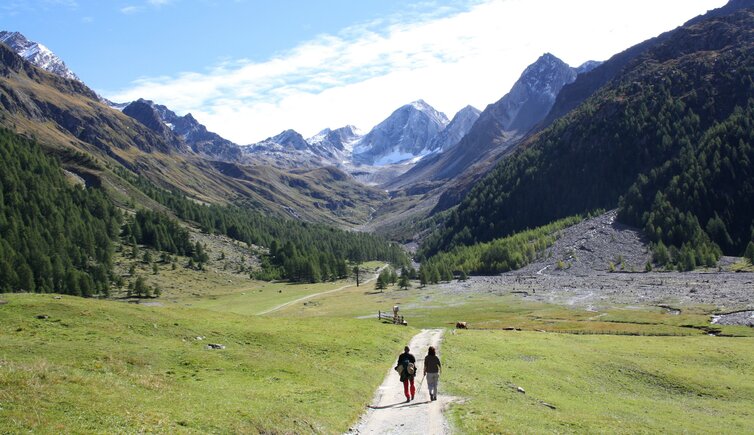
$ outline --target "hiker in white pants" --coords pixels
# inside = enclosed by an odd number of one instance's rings
[[[436,355],[436,349],[431,345],[428,350],[428,353],[424,360],[424,373],[427,378],[427,382],[431,401],[437,400],[437,386],[441,369],[441,364],[439,359]]]

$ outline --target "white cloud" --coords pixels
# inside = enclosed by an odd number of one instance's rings
[[[469,103],[481,109],[503,96],[526,67],[544,52],[550,52],[574,66],[591,59],[603,60],[634,44],[672,28],[709,9],[721,6],[726,0],[635,0],[631,2],[596,0],[489,0],[471,2],[466,10],[448,15],[426,15],[416,22],[373,22],[347,28],[334,35],[323,35],[264,62],[235,61],[218,64],[207,73],[187,72],[168,77],[142,78],[120,92],[104,93],[115,101],[128,101],[142,97],[164,104],[181,114],[190,112],[211,130],[241,144],[252,143],[292,127],[308,137],[323,128],[354,124],[363,129],[371,128],[402,104],[421,98],[450,116]]]
[[[173,0],[149,0],[147,1],[150,5],[154,6],[159,7],[166,5],[167,5],[173,2]]]
[[[143,11],[150,6],[156,8],[160,8],[167,5],[172,4],[175,0],[147,0],[145,5],[140,6],[134,5],[130,5],[120,8],[119,11],[124,14],[129,15],[135,14]],[[60,1],[62,0],[55,0]]]
[[[141,7],[132,5],[131,5],[120,8],[119,11],[122,13],[128,15],[134,14],[139,12],[143,9]]]

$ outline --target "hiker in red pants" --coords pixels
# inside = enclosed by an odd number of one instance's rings
[[[398,357],[398,361],[395,370],[399,372],[400,376],[400,380],[404,386],[404,393],[406,397],[406,403],[414,399],[415,393],[414,379],[416,371],[416,367],[415,365],[416,361],[415,357],[411,354],[408,346],[406,346],[403,353]],[[408,389],[410,384],[410,390]]]

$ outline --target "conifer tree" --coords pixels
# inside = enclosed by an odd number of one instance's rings
[[[398,282],[400,288],[403,289],[407,289],[411,286],[408,274],[401,274],[401,275]]]

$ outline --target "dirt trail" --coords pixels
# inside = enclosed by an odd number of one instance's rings
[[[438,355],[442,358],[440,346],[444,330],[440,329],[425,330],[413,337],[409,345],[411,352],[417,359],[418,375],[415,382],[417,388],[415,400],[407,403],[403,391],[403,386],[400,382],[398,373],[391,366],[387,375],[375,394],[371,404],[357,426],[351,430],[348,434],[450,434],[450,429],[442,411],[453,401],[452,397],[443,394],[442,375],[438,388],[438,401],[430,401],[426,380],[419,385],[422,380],[423,359],[426,354],[428,346],[433,345],[438,349]],[[400,352],[399,348],[396,353],[396,359]]]
[[[348,284],[335,289],[308,295],[285,303],[276,306],[267,310],[260,312],[256,313],[256,315],[263,315],[271,313],[287,307],[297,303],[302,302],[315,297],[344,290],[344,289],[355,286],[355,282],[351,284]],[[385,268],[383,267],[378,269],[374,276],[368,280],[361,282],[360,285],[363,285],[373,281],[378,277],[380,272]]]

